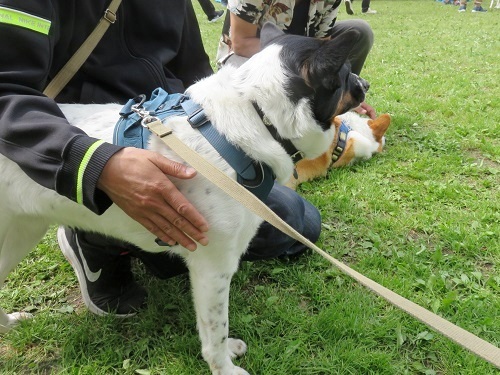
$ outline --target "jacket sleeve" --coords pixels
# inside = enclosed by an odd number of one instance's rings
[[[97,188],[97,181],[107,160],[121,148],[88,136],[80,129],[70,126],[55,102],[42,94],[43,89],[49,79],[54,52],[60,30],[57,12],[52,1],[46,0],[33,1],[27,0],[0,0],[0,37],[2,48],[0,55],[0,153],[12,160],[32,179],[41,185],[84,205],[99,215],[106,210],[112,203],[108,197]]]

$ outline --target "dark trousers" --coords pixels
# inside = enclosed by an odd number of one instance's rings
[[[364,12],[368,11],[368,10],[370,6],[370,1],[372,0],[362,0],[362,12]]]
[[[216,14],[215,15],[216,10],[211,0],[198,0],[199,3],[202,8],[202,9],[207,16],[209,20],[213,18]]]
[[[361,36],[354,45],[348,58],[351,64],[352,72],[359,76],[367,57],[373,45],[374,39],[374,35],[372,29],[366,21],[358,19],[353,19],[351,20],[344,20],[336,22],[332,29],[332,39],[348,30],[358,30]]]

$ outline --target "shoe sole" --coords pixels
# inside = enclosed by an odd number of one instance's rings
[[[64,228],[60,226],[57,231],[57,237],[60,249],[67,260],[75,271],[78,280],[79,286],[84,303],[90,312],[100,316],[107,316],[111,315],[120,318],[128,318],[136,315],[137,313],[120,314],[107,312],[103,310],[93,303],[89,295],[86,287],[87,281],[84,271],[79,260],[76,256],[67,240]]]
[[[211,23],[217,22],[217,21],[223,17],[224,13],[221,14],[221,15],[210,20],[208,21]]]

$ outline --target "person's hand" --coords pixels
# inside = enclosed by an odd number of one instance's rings
[[[191,251],[195,251],[197,246],[193,239],[203,245],[208,245],[208,239],[204,232],[208,231],[208,225],[203,217],[178,190],[168,177],[170,176],[182,179],[188,179],[194,177],[196,173],[194,169],[168,159],[157,153],[132,147],[128,147],[121,150],[112,156],[107,162],[98,181],[98,188],[105,192],[113,202],[117,205],[127,214],[142,225],[161,240],[171,245],[178,243]]]
[[[362,115],[365,115],[369,117],[374,120],[375,118],[376,120],[376,112],[374,108],[369,105],[365,102],[362,102],[358,107],[354,109],[354,111]]]

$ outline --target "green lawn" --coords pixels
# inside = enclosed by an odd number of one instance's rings
[[[393,115],[384,153],[356,166],[333,171],[325,179],[303,184],[299,191],[320,208],[324,224],[319,246],[361,273],[490,342],[500,347],[500,166],[500,93],[499,50],[500,9],[481,14],[456,12],[458,8],[430,0],[410,1],[373,0],[371,5],[378,15],[361,16],[359,0],[353,4],[358,15],[348,16],[342,6],[339,19],[361,17],[371,24],[377,38],[362,75],[372,84],[367,100],[379,112]],[[230,333],[247,341],[249,352],[235,362],[255,375],[399,374],[498,374],[495,368],[369,292],[314,253],[297,260],[244,264],[234,279],[231,298]],[[147,286],[150,295],[148,309],[128,321],[92,316],[81,303],[75,275],[58,250],[54,230],[16,270],[0,293],[1,306],[7,310],[29,309],[36,317],[0,339],[0,374],[209,374],[207,365],[202,361],[187,277],[163,281],[151,278],[138,266],[141,282]],[[222,23],[208,23],[195,0],[208,55],[214,56]]]

